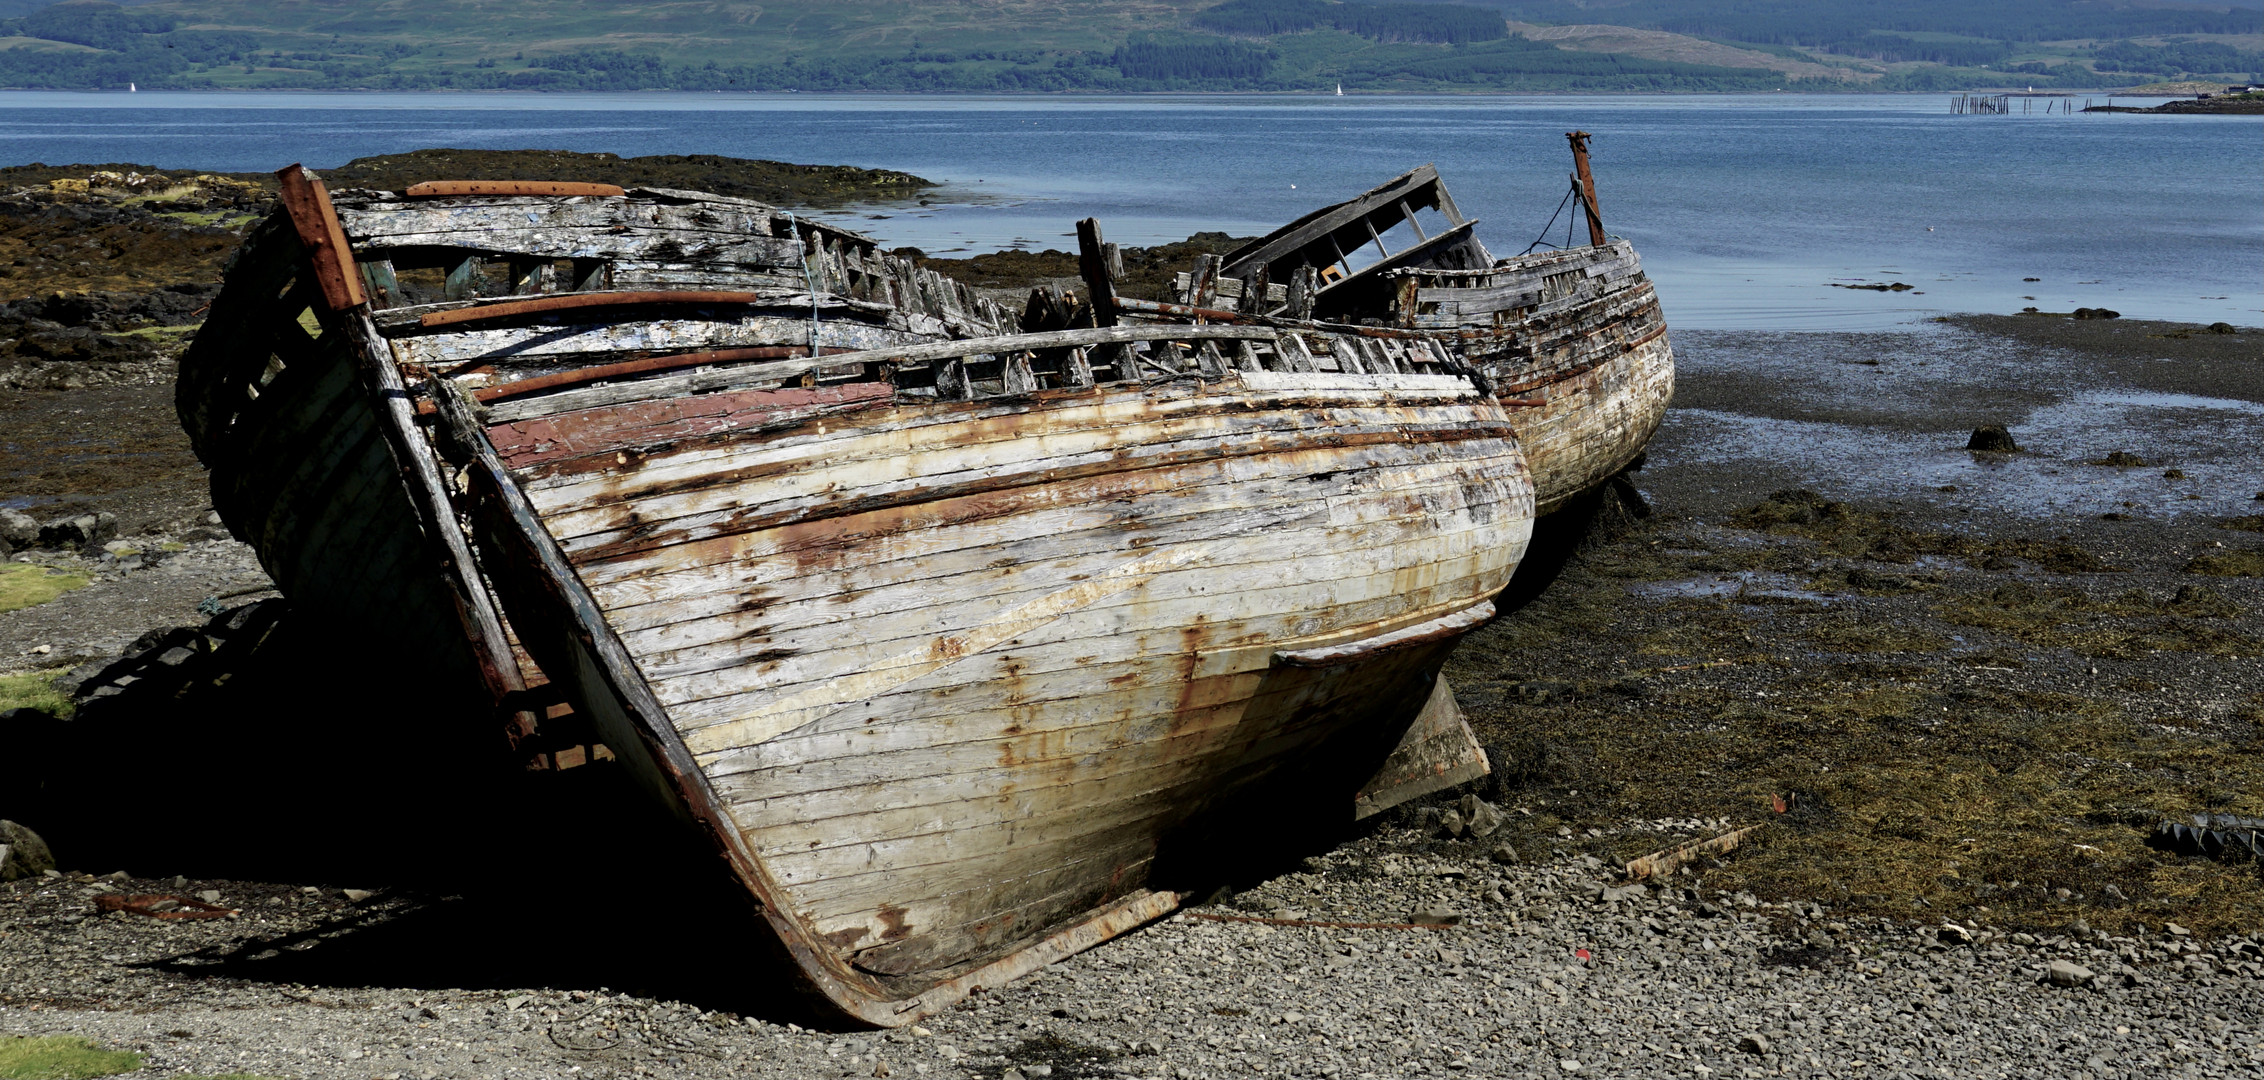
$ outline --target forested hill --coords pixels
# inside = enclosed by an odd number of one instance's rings
[[[1263,91],[1709,91],[2115,87],[2174,78],[2254,80],[2264,73],[2264,0],[2173,6],[2154,0],[1590,0],[961,0],[947,5],[880,0],[172,0],[121,6],[101,0],[0,0],[0,88],[185,88],[1040,92]]]

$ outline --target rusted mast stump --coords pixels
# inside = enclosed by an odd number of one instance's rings
[[[1607,236],[1601,223],[1596,198],[1595,187],[1588,158],[1587,141],[1589,134],[1583,131],[1566,133],[1573,153],[1576,170],[1576,179],[1587,220],[1592,246],[1604,246],[1607,242]]]

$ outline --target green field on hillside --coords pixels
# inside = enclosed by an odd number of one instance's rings
[[[101,0],[0,0],[0,47],[0,86],[23,88],[150,88],[1058,92],[1236,91],[1397,90],[1657,91],[1962,88],[1993,85],[2116,86],[2176,77],[2254,77],[2264,55],[2215,38],[2264,32],[2264,14],[2031,0],[1990,7],[1921,0],[1881,13],[1876,5],[1758,0],[1634,0],[1618,4],[1300,0],[967,0],[947,5],[899,0],[622,2],[618,0],[379,0],[170,0],[124,7]],[[1671,50],[1636,54],[1530,40],[1504,22],[1510,16],[1533,24],[1613,22],[1726,46],[1688,63]],[[1834,79],[1802,80],[1808,62],[1834,68]]]

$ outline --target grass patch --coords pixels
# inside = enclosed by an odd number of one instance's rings
[[[103,1050],[86,1039],[74,1037],[18,1037],[0,1039],[0,1080],[75,1080],[116,1075],[140,1069],[145,1056],[137,1052]]]
[[[201,327],[201,323],[176,326],[149,326],[130,330],[113,332],[110,336],[125,338],[138,338],[152,340],[167,340],[192,335]]]
[[[6,675],[0,675],[0,711],[17,708],[36,708],[60,717],[69,715],[73,706],[70,699],[54,689],[52,682],[64,669],[57,668]]]
[[[57,571],[33,564],[9,563],[0,565],[0,613],[19,610],[52,601],[66,592],[87,585],[90,579],[83,573]]]
[[[2184,572],[2201,575],[2235,577],[2264,577],[2264,548],[2238,549],[2204,554],[2191,559]]]

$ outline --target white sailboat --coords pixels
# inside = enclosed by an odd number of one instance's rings
[[[1335,90],[1335,96],[1344,96],[1343,89],[1341,83],[1338,83]]]

